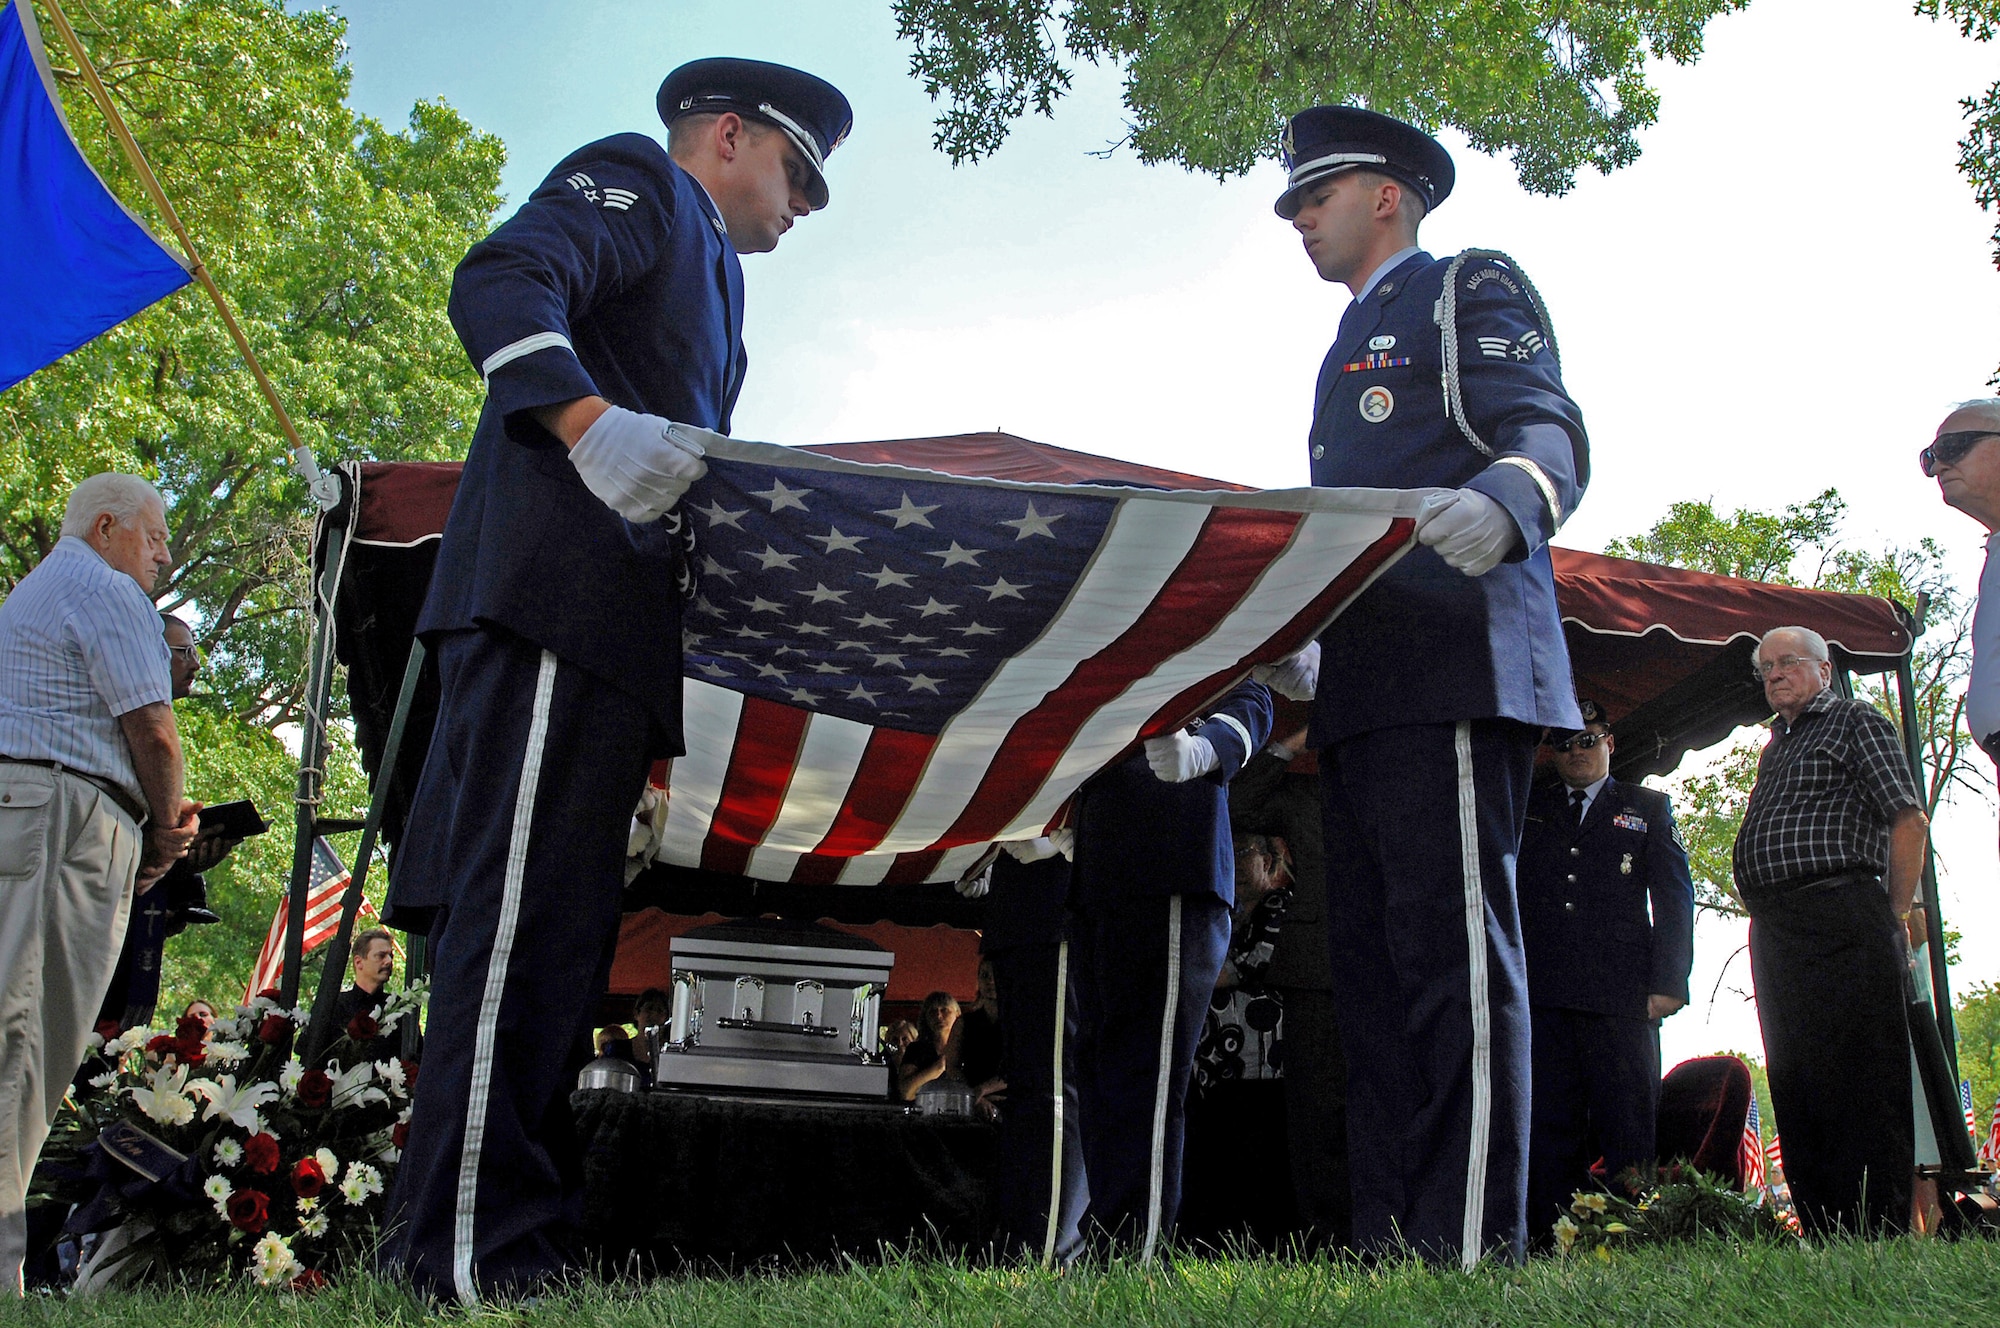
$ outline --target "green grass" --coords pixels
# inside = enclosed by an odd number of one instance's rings
[[[1325,1260],[1183,1259],[1166,1268],[1114,1263],[1053,1274],[1022,1268],[981,1269],[923,1257],[824,1273],[673,1278],[641,1283],[591,1283],[532,1305],[445,1315],[444,1321],[614,1328],[854,1328],[867,1325],[1009,1326],[1186,1325],[1190,1328],[1278,1328],[1285,1325],[1587,1326],[1591,1328],[1761,1328],[1771,1325],[1847,1328],[2000,1324],[2000,1242],[1837,1244],[1815,1249],[1705,1244],[1624,1252],[1610,1262],[1536,1263],[1523,1270],[1485,1269],[1469,1275],[1405,1265],[1371,1270]],[[44,1297],[0,1306],[0,1324],[125,1328],[382,1328],[438,1321],[392,1285],[358,1277],[312,1296],[167,1291],[72,1301]]]

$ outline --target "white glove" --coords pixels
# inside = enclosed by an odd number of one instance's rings
[[[1076,833],[1074,827],[1066,826],[1052,832],[1048,837],[1049,841],[1066,860],[1073,861],[1074,857]]]
[[[1017,861],[1026,864],[1043,860],[1055,855],[1059,850],[1050,837],[1038,837],[1030,839],[1007,841],[1001,844],[1002,850]]]
[[[691,436],[667,419],[614,406],[607,409],[569,451],[570,459],[587,488],[616,513],[635,523],[648,523],[671,509],[690,486],[706,473],[703,447]]]
[[[1420,542],[1434,548],[1451,567],[1469,576],[1479,576],[1494,568],[1519,541],[1519,533],[1509,513],[1497,501],[1475,490],[1463,488],[1426,496],[1416,519],[1416,535]]]
[[[1319,641],[1313,641],[1295,654],[1275,664],[1255,666],[1250,673],[1252,678],[1289,699],[1308,702],[1315,697],[1321,650]]]
[[[1155,777],[1164,782],[1179,783],[1200,777],[1218,768],[1221,762],[1209,739],[1180,729],[1172,734],[1147,740],[1145,746],[1148,763]]]
[[[981,898],[988,894],[991,888],[992,868],[990,863],[986,868],[973,877],[962,879],[954,883],[954,889],[963,897],[970,899]]]

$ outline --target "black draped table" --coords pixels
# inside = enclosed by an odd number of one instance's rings
[[[585,1168],[585,1237],[611,1261],[636,1255],[666,1267],[691,1262],[740,1266],[768,1259],[801,1264],[844,1254],[867,1258],[882,1246],[918,1243],[976,1247],[988,1240],[987,1204],[996,1162],[995,1127],[979,1120],[917,1116],[889,1103],[839,1103],[763,1098],[727,1099],[663,1091],[636,1093],[592,1089],[571,1097]]]

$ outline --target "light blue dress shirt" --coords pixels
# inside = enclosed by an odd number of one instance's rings
[[[146,801],[118,716],[156,702],[171,702],[170,658],[157,609],[134,579],[112,567],[81,538],[65,537],[0,603],[0,756],[54,762],[119,786],[143,806]]]

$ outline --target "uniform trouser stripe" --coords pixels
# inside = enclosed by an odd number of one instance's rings
[[[460,1159],[454,1229],[453,1284],[461,1301],[471,1307],[479,1302],[473,1264],[476,1205],[480,1164],[492,1078],[498,1019],[520,911],[522,887],[557,666],[556,655],[543,650],[519,782],[503,882],[502,904],[489,956],[486,980],[478,1014],[464,1137]]]
[[[1183,897],[1177,894],[1168,898],[1166,978],[1151,1136],[1151,1150],[1146,1232],[1141,1261],[1150,1262],[1154,1256],[1163,1223],[1162,1211],[1165,1176],[1165,1141],[1169,1099],[1172,1088],[1176,1016],[1180,998],[1182,954],[1181,923]]]
[[[1461,1265],[1469,1270],[1479,1262],[1484,1246],[1484,1206],[1492,1127],[1492,1031],[1488,984],[1484,886],[1481,871],[1478,810],[1471,741],[1471,721],[1459,721],[1455,730],[1458,810],[1472,1027],[1471,1072],[1472,1103],[1461,1250]]]
[[[1052,1118],[1051,1169],[1047,1224],[1042,1259],[1044,1266],[1053,1266],[1063,1216],[1064,1200],[1063,1170],[1064,1164],[1066,1078],[1064,1073],[1069,942],[1065,939],[1058,945],[1054,1009]]]

